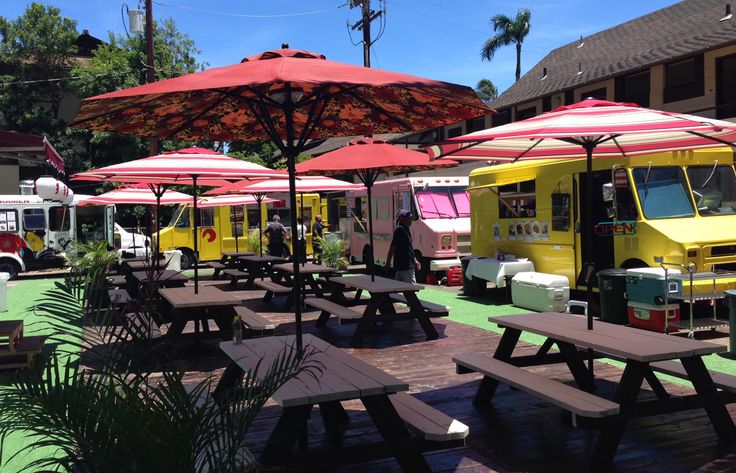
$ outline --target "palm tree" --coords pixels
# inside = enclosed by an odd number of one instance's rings
[[[491,20],[495,34],[486,41],[481,51],[481,55],[482,59],[490,61],[493,57],[495,53],[500,47],[512,44],[516,45],[516,81],[519,80],[521,72],[521,50],[522,44],[530,29],[530,21],[531,13],[529,9],[524,8],[518,10],[516,16],[513,20],[507,16],[502,14],[495,15]]]
[[[483,78],[479,81],[474,89],[476,93],[483,102],[489,102],[493,100],[498,97],[498,91],[497,87],[493,84],[491,80]]]

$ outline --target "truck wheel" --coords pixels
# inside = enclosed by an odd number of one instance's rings
[[[180,260],[180,266],[181,270],[185,270],[189,269],[193,266],[194,260],[194,255],[193,251],[187,248],[178,248],[182,254]]]
[[[4,259],[0,259],[0,272],[10,273],[10,279],[15,279],[20,271],[20,267],[17,262],[11,259],[7,258],[2,258]]]

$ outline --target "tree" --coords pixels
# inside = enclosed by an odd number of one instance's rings
[[[520,78],[521,72],[521,54],[522,44],[529,32],[530,28],[530,21],[531,13],[529,9],[524,8],[518,10],[515,18],[513,19],[503,14],[499,14],[492,17],[491,22],[495,34],[486,41],[481,51],[481,55],[482,59],[490,61],[494,57],[495,53],[500,47],[512,44],[516,45],[516,68],[515,77],[517,82]]]
[[[493,100],[498,97],[498,90],[496,86],[488,79],[483,79],[479,80],[474,90],[483,102],[489,102]]]

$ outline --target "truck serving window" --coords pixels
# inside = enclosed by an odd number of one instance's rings
[[[49,231],[69,231],[71,227],[70,224],[70,216],[69,207],[63,206],[58,206],[49,208]]]
[[[499,205],[499,218],[532,218],[536,216],[536,204],[535,181],[531,180],[522,182],[505,185],[498,187]]]
[[[686,171],[692,189],[693,199],[696,203],[699,214],[703,216],[728,215],[736,214],[736,175],[732,166],[715,164],[708,166],[689,166]]]
[[[33,208],[29,209],[23,209],[23,227],[25,231],[44,230],[46,229],[46,220],[43,209],[37,208]]]
[[[678,167],[655,167],[633,168],[632,173],[643,212],[645,217],[651,219],[668,218],[691,217],[695,215],[690,198],[688,196],[685,178],[683,170]]]

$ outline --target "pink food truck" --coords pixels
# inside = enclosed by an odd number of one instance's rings
[[[372,191],[372,201],[375,251],[374,255],[376,264],[382,266],[385,262],[396,221],[396,214],[401,208],[411,210],[414,218],[411,228],[414,248],[422,264],[422,270],[416,275],[419,281],[425,281],[428,273],[446,272],[449,268],[460,266],[460,256],[470,254],[470,212],[467,177],[438,177],[433,176],[395,179],[375,182]],[[365,190],[347,194],[352,222],[350,237],[351,261],[356,262],[365,262],[369,254],[369,240],[367,230],[367,198]]]

